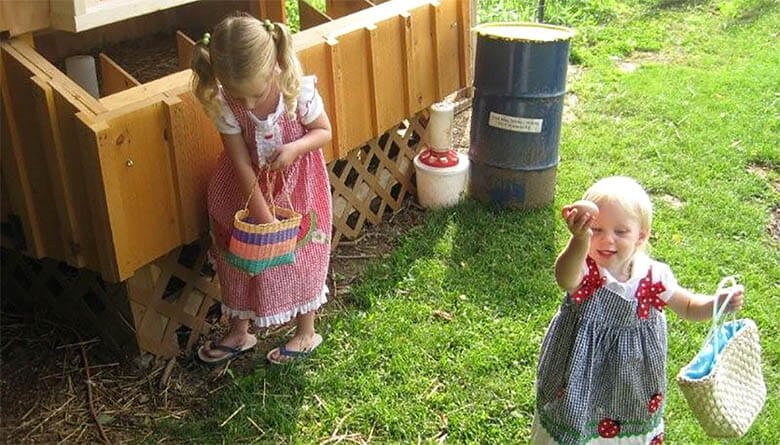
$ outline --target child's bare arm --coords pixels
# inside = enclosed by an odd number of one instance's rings
[[[590,227],[595,217],[588,212],[581,212],[581,209],[574,208],[570,205],[563,208],[563,216],[566,222],[568,229],[573,234],[566,247],[560,254],[556,260],[555,267],[555,273],[556,281],[560,287],[570,293],[574,291],[579,285],[583,277],[582,267],[585,261],[590,244],[591,231]]]
[[[717,296],[697,294],[681,288],[673,294],[667,302],[668,306],[680,317],[692,321],[699,321],[710,320],[712,317],[713,305],[717,298],[719,306],[725,300],[728,294],[724,293]],[[737,287],[726,309],[726,313],[736,312],[741,309],[744,301],[744,291],[741,285]]]
[[[311,151],[321,147],[330,142],[332,135],[331,126],[327,115],[324,111],[316,119],[306,126],[307,132],[303,137],[284,145],[280,146],[272,156],[271,168],[274,169],[286,168],[299,157]]]
[[[272,222],[274,218],[256,182],[256,177],[246,145],[241,134],[228,134],[220,133],[224,145],[230,158],[244,193],[243,195],[248,198],[253,186],[255,189],[252,199],[249,203],[249,214],[262,223],[267,223]]]

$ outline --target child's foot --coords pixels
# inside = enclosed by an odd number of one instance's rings
[[[229,332],[226,336],[216,342],[207,342],[200,348],[199,353],[209,359],[216,360],[221,360],[231,356],[237,355],[236,350],[243,352],[254,347],[257,342],[256,336],[246,333],[241,333],[237,335]]]
[[[279,365],[288,363],[296,359],[308,357],[322,342],[322,337],[316,333],[310,336],[302,335],[296,335],[285,344],[273,349],[267,354],[267,358],[271,363]]]

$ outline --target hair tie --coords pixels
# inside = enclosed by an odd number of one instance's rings
[[[210,40],[210,33],[207,32],[206,34],[205,32],[202,38],[202,42],[204,46],[209,46]]]
[[[263,25],[265,28],[269,33],[273,31],[275,26],[269,19],[265,19],[263,22]]]

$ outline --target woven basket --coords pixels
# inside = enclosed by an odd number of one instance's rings
[[[684,395],[690,408],[705,432],[711,437],[724,439],[741,437],[745,434],[762,408],[766,398],[766,388],[761,368],[761,351],[758,331],[754,321],[747,319],[733,320],[725,325],[736,323],[741,326],[717,356],[710,372],[703,377],[695,379],[685,376],[694,362],[687,364],[677,375],[676,380]],[[718,323],[728,299],[713,316],[713,327],[705,343],[705,347],[716,332],[723,328],[723,323]],[[715,343],[715,350],[719,349]]]
[[[267,202],[276,222],[255,225],[249,216],[248,206],[259,181],[260,173],[257,178],[244,208],[236,212],[234,216],[234,227],[228,245],[226,259],[228,263],[252,276],[256,275],[264,270],[275,266],[294,263],[295,259],[295,252],[302,216],[293,210],[291,200],[284,184],[282,192],[286,194],[290,208],[281,207],[276,205],[270,195]],[[269,196],[271,191],[270,174],[266,168]],[[282,179],[284,183],[284,173]]]

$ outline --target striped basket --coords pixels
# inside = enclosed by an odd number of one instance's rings
[[[283,191],[286,195],[290,208],[278,207],[269,196],[267,202],[276,222],[261,224],[255,224],[249,214],[248,205],[257,186],[258,177],[243,209],[237,211],[234,217],[234,228],[229,241],[226,259],[228,263],[252,276],[256,275],[268,268],[275,266],[294,263],[295,259],[295,252],[302,215],[294,211],[284,181],[284,174],[282,174],[283,186]],[[266,176],[268,180],[268,193],[271,193],[270,174],[266,168]]]
[[[753,321],[748,319],[734,320],[724,324],[719,321],[728,300],[721,305],[721,310],[714,304],[712,328],[705,342],[705,349],[709,344],[712,349],[702,351],[714,357],[709,372],[700,377],[695,373],[688,372],[693,368],[698,368],[702,361],[695,359],[680,370],[676,380],[686,399],[691,410],[704,430],[710,437],[724,439],[743,437],[765,404],[766,388],[761,367],[761,351],[757,327]],[[731,329],[736,332],[724,345],[718,335],[725,329]],[[723,280],[716,295],[722,295],[723,285],[728,279]]]

